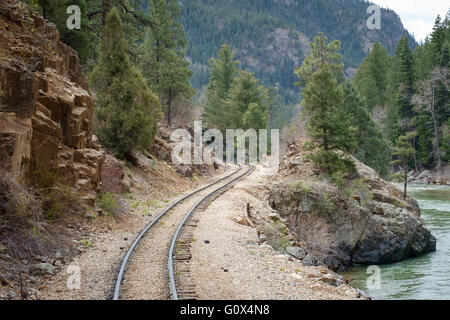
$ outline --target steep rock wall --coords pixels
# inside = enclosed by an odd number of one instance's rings
[[[97,188],[100,182],[100,170],[105,157],[92,132],[93,111],[94,105],[88,86],[88,80],[82,71],[77,53],[71,48],[59,41],[59,33],[54,24],[50,23],[22,3],[15,0],[5,0],[0,3],[0,148],[1,168],[14,173],[22,183],[27,182],[30,173],[46,170],[57,173],[78,190],[88,192]]]

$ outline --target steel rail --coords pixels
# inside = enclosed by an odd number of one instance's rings
[[[239,169],[228,175],[191,193],[174,202],[149,223],[137,237],[134,241],[125,255],[122,261],[117,277],[114,289],[114,293],[113,300],[120,300],[120,294],[122,281],[126,272],[127,266],[133,253],[140,242],[146,234],[153,226],[157,222],[168,212],[175,207],[185,200],[227,179],[236,174],[242,170],[242,166],[239,164]],[[220,188],[205,196],[208,197],[222,188]],[[235,179],[230,182],[236,181]],[[239,178],[243,176],[237,177]],[[226,184],[229,185],[230,183]]]
[[[175,279],[174,260],[174,253],[177,242],[186,224],[190,219],[195,212],[202,203],[211,196],[222,190],[223,190],[229,186],[233,183],[241,179],[252,171],[253,167],[250,164],[248,170],[243,174],[235,178],[219,188],[218,188],[207,195],[197,202],[185,216],[178,228],[172,240],[171,246],[170,246],[168,263],[170,282],[170,287],[172,295],[172,300],[179,300],[176,285]]]

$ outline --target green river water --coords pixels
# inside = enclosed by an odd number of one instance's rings
[[[354,267],[343,274],[352,285],[361,289],[373,299],[412,299],[417,300],[429,299],[433,300],[450,299],[450,186],[410,185],[409,194],[416,198],[422,211],[422,217],[426,222],[428,227],[437,240],[437,251],[420,257],[389,265],[380,266],[381,270],[380,284],[379,289],[368,289],[367,279],[373,275],[369,273],[367,267]]]

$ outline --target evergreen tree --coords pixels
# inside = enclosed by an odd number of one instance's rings
[[[375,43],[373,48],[361,65],[354,79],[354,83],[362,97],[366,99],[368,105],[371,111],[376,105],[382,106],[386,105],[388,98],[389,73],[391,61],[386,49],[378,43]]]
[[[393,154],[396,159],[391,163],[394,165],[399,165],[403,172],[402,174],[402,178],[404,182],[404,199],[406,199],[407,193],[408,171],[409,173],[411,160],[415,157],[415,149],[413,146],[415,138],[417,134],[415,131],[411,131],[406,133],[406,134],[401,136],[397,139],[396,144],[393,149]]]
[[[414,84],[415,80],[414,73],[414,62],[411,49],[409,46],[408,39],[405,35],[400,41],[397,50],[397,54],[399,66],[398,82],[398,86],[399,90],[397,94],[397,99],[396,103],[399,113],[402,118],[411,119],[414,115],[411,100],[414,93]]]
[[[230,89],[228,98],[226,102],[227,114],[227,118],[231,128],[238,129],[247,129],[252,128],[256,130],[267,128],[267,124],[269,116],[268,103],[268,96],[267,91],[263,86],[259,85],[259,80],[255,78],[253,74],[248,71],[241,71],[238,77],[234,80],[232,88]]]
[[[341,82],[343,79],[343,69],[342,56],[338,53],[340,49],[340,41],[335,40],[327,44],[328,39],[321,33],[316,37],[314,38],[314,42],[310,44],[311,52],[304,60],[302,66],[295,70],[296,75],[300,78],[300,82],[296,84],[301,85],[306,83],[311,80],[316,72],[327,68],[331,75],[337,82]]]
[[[444,161],[446,161],[447,165],[450,160],[450,117],[447,122],[447,123],[442,126],[442,137],[443,135],[442,142],[442,157]]]
[[[339,81],[342,77],[342,65],[338,51],[340,47],[339,41],[334,41],[328,44],[325,36],[321,33],[311,44],[311,53],[305,60],[302,66],[296,69],[296,73],[307,85],[302,92],[303,98],[303,112],[308,118],[308,130],[314,148],[319,148],[319,152],[313,155],[313,160],[330,174],[340,171],[346,171],[354,169],[354,164],[350,160],[346,160],[334,151],[338,150],[352,154],[356,146],[355,129],[351,124],[348,114],[343,112],[344,94],[342,85]]]
[[[430,43],[432,60],[434,66],[440,65],[442,61],[442,56],[445,46],[444,47],[445,39],[445,26],[439,14],[435,21],[435,25],[434,25]]]
[[[286,103],[276,88],[272,87],[268,88],[269,102],[269,122],[268,126],[272,129],[283,129],[297,114],[296,106],[293,104]]]
[[[380,126],[376,123],[365,102],[358,94],[349,81],[344,86],[344,99],[343,110],[347,113],[351,120],[351,125],[357,128],[356,135],[357,147],[354,156],[359,160],[374,169],[384,177],[388,174],[390,159],[389,145],[387,140],[384,136]]]
[[[419,80],[423,80],[428,77],[429,74],[433,68],[432,56],[430,53],[430,41],[427,36],[423,45],[418,47],[413,53],[416,79]]]
[[[95,39],[95,35],[91,30],[91,25],[87,15],[87,0],[61,0],[57,1],[45,0],[28,0],[26,2],[40,10],[45,18],[55,23],[60,34],[60,40],[71,47],[76,50],[80,58],[82,64],[85,64],[92,55],[92,51],[94,47],[92,39]],[[69,16],[67,13],[67,8],[72,5],[75,5],[79,7],[81,16],[81,27],[78,31],[77,29],[71,30],[67,28],[67,20]]]
[[[380,69],[379,73],[374,76],[371,68],[372,62],[386,59],[375,59],[374,54],[376,46],[362,64],[353,82],[358,91],[368,102],[370,106],[377,102],[381,96],[377,83],[376,76],[383,80],[383,73],[387,75],[387,84],[385,98],[387,109],[387,118],[384,123],[386,132],[392,143],[396,142],[400,136],[404,136],[409,132],[417,132],[411,138],[415,150],[408,165],[416,169],[424,169],[443,168],[448,162],[448,145],[449,137],[448,122],[450,118],[450,97],[449,92],[450,74],[448,70],[450,66],[450,22],[448,17],[443,20],[438,16],[432,32],[422,45],[412,51],[406,36],[402,38],[398,45],[395,56],[391,59],[387,69]],[[378,57],[384,56],[378,47]],[[377,119],[383,119],[383,114],[377,114]],[[383,65],[379,61],[378,65]]]
[[[227,110],[226,102],[228,98],[230,90],[237,75],[239,70],[237,66],[238,63],[234,60],[234,53],[225,43],[220,50],[216,59],[211,59],[210,64],[210,73],[211,75],[206,94],[207,99],[203,113],[203,118],[207,125],[222,130],[224,130],[230,126],[228,119],[229,112]]]
[[[120,17],[117,9],[113,8],[109,14],[103,32],[101,53],[99,62],[95,68],[91,80],[92,85],[96,91],[98,108],[96,110],[99,122],[99,137],[104,144],[114,149],[118,156],[124,158],[133,148],[144,149],[148,148],[152,145],[156,132],[156,122],[160,113],[160,107],[158,99],[150,90],[141,74],[130,62],[126,50],[127,46]]]
[[[412,102],[413,95],[415,94],[415,86],[414,61],[411,49],[409,45],[407,36],[404,36],[400,41],[397,48],[394,62],[397,66],[395,79],[397,83],[395,85],[396,90],[394,103],[389,106],[387,116],[388,116],[387,123],[388,135],[392,142],[396,142],[397,138],[409,131],[415,129],[415,114]],[[418,168],[417,159],[414,158],[414,167]],[[416,145],[416,140],[413,144]]]
[[[167,111],[167,119],[169,124],[171,124],[172,118],[172,106],[175,99],[182,97],[191,98],[195,93],[188,80],[193,75],[189,68],[189,64],[185,59],[185,53],[186,41],[183,27],[179,21],[180,10],[177,1],[173,0],[168,1],[164,0],[149,0],[149,8],[150,6],[149,14],[151,23],[151,27],[147,37],[141,46],[139,52],[140,67],[152,90],[157,93],[164,105]]]

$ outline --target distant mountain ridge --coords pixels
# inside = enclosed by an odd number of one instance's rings
[[[366,10],[372,3],[361,0],[229,0],[191,0],[180,2],[182,13],[181,19],[186,31],[188,42],[188,50],[187,54],[193,65],[194,75],[192,82],[195,87],[200,88],[208,82],[207,64],[209,59],[215,55],[223,43],[228,43],[236,52],[237,59],[241,62],[241,67],[250,69],[265,85],[278,86],[281,94],[289,101],[298,99],[298,93],[292,84],[298,80],[293,73],[294,67],[300,64],[309,52],[309,43],[319,32],[323,32],[330,40],[339,39],[342,45],[341,51],[346,67],[346,75],[351,77],[375,42],[381,43],[392,54],[400,38],[407,33],[398,15],[393,10],[381,9],[381,30],[368,30],[366,22],[370,15]],[[417,45],[414,39],[409,35],[412,47]]]

